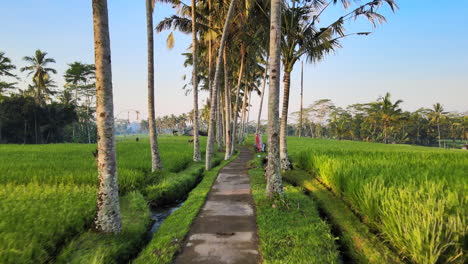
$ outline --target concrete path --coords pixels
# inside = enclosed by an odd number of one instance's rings
[[[241,152],[238,158],[222,169],[219,174],[203,207],[194,221],[184,245],[181,253],[174,262],[178,264],[195,263],[213,264],[215,263],[238,264],[253,264],[258,262],[259,258],[257,247],[257,236],[255,214],[252,197],[250,190],[250,184],[247,172],[247,162],[252,159],[253,152],[245,148],[240,148]]]

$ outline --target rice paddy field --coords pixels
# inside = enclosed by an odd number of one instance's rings
[[[315,177],[336,195],[342,198],[361,219],[399,254],[408,261],[412,263],[466,263],[466,254],[468,246],[468,152],[461,150],[451,150],[403,145],[389,145],[372,143],[301,138],[288,138],[289,154],[296,168],[305,169],[311,173],[311,178]]]
[[[91,152],[95,150],[95,144],[51,144],[47,145],[0,145],[0,263],[41,263],[48,262],[53,256],[58,254],[59,249],[74,236],[88,229],[94,216],[98,180],[95,159]],[[121,195],[142,189],[158,180],[158,174],[150,174],[150,153],[149,140],[143,138],[138,142],[133,138],[119,138],[117,145],[119,190]],[[190,137],[160,137],[159,142],[161,157],[165,171],[170,173],[182,171],[191,163],[193,146],[187,142]]]

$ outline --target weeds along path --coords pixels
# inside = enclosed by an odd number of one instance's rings
[[[239,157],[221,170],[215,183],[206,201],[199,214],[195,220],[187,237],[181,253],[176,259],[174,263],[202,263],[206,264],[213,263],[237,263],[242,264],[257,263],[259,258],[257,246],[257,233],[254,207],[251,192],[249,177],[247,173],[247,163],[252,157],[252,152],[245,148],[241,148]]]

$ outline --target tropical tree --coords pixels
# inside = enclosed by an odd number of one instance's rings
[[[117,179],[116,155],[114,129],[114,118],[111,65],[111,58],[108,17],[107,0],[92,0],[93,20],[95,54],[96,76],[96,95],[97,125],[98,136],[97,163],[99,182],[99,188],[97,198],[96,216],[94,221],[95,229],[100,232],[113,233],[117,233],[121,231],[121,222],[119,198]]]
[[[46,101],[46,96],[52,92],[47,88],[47,82],[51,80],[51,73],[56,74],[56,70],[47,66],[51,63],[55,63],[55,60],[52,58],[47,58],[47,52],[43,52],[40,50],[36,50],[34,56],[26,56],[22,59],[31,65],[20,68],[21,72],[27,71],[29,75],[33,74],[33,80],[36,98],[36,100],[39,104],[44,105]]]
[[[435,103],[429,114],[431,124],[435,124],[437,126],[438,142],[440,148],[441,146],[441,136],[440,125],[446,118],[445,114],[447,114],[448,113],[444,112],[444,106],[439,103]]]
[[[154,38],[153,27],[153,13],[155,2],[154,0],[146,0],[146,10],[147,32],[147,45],[148,67],[148,113],[149,133],[150,139],[151,157],[152,171],[162,169],[158,145],[157,135],[157,131],[155,118],[154,85],[154,43],[153,36]]]
[[[268,162],[266,172],[266,177],[267,181],[266,192],[267,196],[271,198],[275,196],[283,196],[283,188],[280,168],[279,137],[279,99],[280,77],[281,35],[281,0],[271,0],[271,13],[269,50],[270,58],[269,64],[270,72],[269,86],[268,107]]]
[[[207,170],[211,169],[211,161],[214,151],[214,130],[216,119],[216,99],[218,95],[218,89],[220,85],[221,74],[222,58],[224,47],[226,43],[227,34],[228,28],[233,18],[234,12],[234,7],[237,0],[231,0],[228,11],[225,21],[219,47],[218,52],[216,63],[216,67],[214,79],[214,86],[212,87],[212,91],[210,95],[210,99],[211,105],[209,121],[208,134],[207,144],[206,149],[206,155],[205,166]]]
[[[11,77],[16,78],[18,77],[14,74],[10,72],[15,69],[16,69],[16,66],[12,64],[10,58],[6,57],[4,52],[0,52],[0,77]],[[12,89],[16,83],[10,83],[0,80],[0,96],[2,95],[3,91],[8,89]]]
[[[379,98],[377,102],[374,104],[375,110],[374,110],[380,120],[382,125],[383,141],[384,143],[388,144],[389,135],[389,131],[394,123],[399,120],[402,112],[400,105],[403,101],[402,100],[398,100],[392,103],[390,99],[391,94],[387,92],[385,96]]]
[[[339,2],[336,0],[332,0],[327,3],[322,0],[315,0],[310,3],[293,1],[291,6],[285,4],[286,7],[282,14],[283,18],[282,26],[283,32],[281,45],[282,57],[282,62],[284,66],[284,73],[283,80],[284,84],[283,103],[282,107],[280,144],[281,164],[282,169],[286,170],[292,168],[287,153],[287,124],[289,105],[290,84],[291,84],[290,76],[296,62],[304,55],[308,62],[316,62],[321,60],[327,54],[340,47],[339,40],[346,37],[354,35],[366,35],[370,32],[361,32],[345,34],[344,25],[346,21],[360,17],[364,17],[371,21],[374,25],[385,22],[385,17],[375,11],[384,3],[387,3],[393,11],[396,6],[393,0],[374,0],[359,6],[347,14],[341,16],[335,21],[328,26],[319,28],[320,17],[328,7]],[[340,1],[343,5],[345,9],[350,5],[349,1]]]
[[[195,161],[201,161],[201,155],[199,141],[199,135],[198,131],[199,127],[199,122],[198,111],[199,113],[198,104],[198,64],[197,51],[198,53],[197,46],[197,26],[196,28],[197,23],[192,23],[192,51],[193,69],[192,74],[193,96],[193,107],[194,111],[193,130],[193,146],[194,144],[193,159]],[[196,0],[191,0],[191,13],[192,21],[196,21]]]

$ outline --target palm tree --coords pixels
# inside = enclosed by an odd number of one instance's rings
[[[378,116],[382,123],[382,128],[384,143],[388,144],[388,132],[394,122],[396,122],[400,118],[402,111],[399,105],[404,101],[398,100],[392,103],[390,99],[390,93],[386,93],[386,96],[380,97],[378,101],[375,105],[376,105],[377,111]]]
[[[437,103],[433,105],[433,110],[432,108],[429,114],[430,118],[430,123],[435,124],[437,125],[438,137],[438,142],[440,148],[441,146],[441,140],[440,125],[443,120],[445,120],[446,117],[445,116],[446,112],[444,112],[443,104],[442,106],[440,103]]]
[[[266,171],[266,176],[267,182],[266,193],[268,197],[281,196],[283,195],[283,188],[280,170],[279,135],[279,96],[280,80],[281,32],[281,0],[271,0],[271,11],[270,34],[270,48],[269,52],[270,56],[269,66],[270,70],[269,91],[268,102],[268,163]]]
[[[6,57],[4,52],[0,52],[0,77],[3,76],[17,78],[17,76],[10,72],[15,69],[16,69],[16,66],[12,64],[10,58]],[[2,94],[3,90],[9,89],[13,88],[16,83],[8,83],[0,80],[0,97]]]
[[[209,121],[208,134],[207,144],[206,149],[206,155],[205,166],[207,170],[211,169],[211,159],[213,155],[214,151],[214,130],[216,118],[216,99],[218,95],[218,89],[220,85],[221,73],[222,56],[227,36],[228,28],[233,18],[234,12],[234,7],[237,0],[231,0],[224,24],[222,36],[220,42],[216,63],[216,67],[214,81],[214,86],[212,87],[212,91],[210,95],[210,99],[211,105]]]
[[[98,150],[97,163],[99,182],[99,188],[97,198],[96,216],[94,222],[96,230],[100,232],[113,233],[117,233],[121,231],[121,222],[119,198],[117,179],[116,154],[114,132],[114,118],[113,99],[110,45],[107,0],[92,0],[95,54],[96,76],[96,101],[98,144]]]
[[[198,64],[197,51],[198,53],[197,46],[197,32],[196,23],[192,23],[192,50],[193,70],[192,74],[193,92],[194,113],[193,132],[193,143],[194,147],[193,158],[194,161],[201,161],[201,153],[200,151],[198,127],[199,127],[198,108]],[[191,11],[192,21],[196,21],[196,0],[191,0]]]
[[[77,106],[81,96],[81,93],[85,90],[87,90],[87,85],[90,80],[94,77],[95,72],[95,68],[93,64],[84,64],[80,62],[74,62],[69,65],[68,63],[69,67],[66,71],[64,77],[66,82],[65,87],[70,88],[70,90],[74,91],[74,98],[75,96],[74,102]],[[75,138],[75,123],[73,123],[72,130],[72,137]],[[90,143],[89,126],[89,119],[87,123],[88,137],[88,143]],[[89,116],[89,104],[86,111]]]
[[[154,54],[153,47],[154,49],[153,32],[153,12],[155,1],[153,0],[146,0],[146,9],[147,31],[147,40],[148,70],[148,117],[149,129],[150,143],[152,162],[152,171],[163,169],[162,168],[158,146],[157,131],[155,118],[154,87]]]
[[[29,66],[22,67],[20,70],[22,72],[27,71],[29,75],[33,74],[33,83],[35,84],[34,88],[37,89],[35,93],[36,95],[36,100],[39,104],[44,105],[45,103],[45,98],[47,91],[47,87],[46,82],[51,79],[50,73],[56,74],[56,70],[47,66],[51,63],[55,63],[55,60],[52,58],[47,58],[47,52],[43,52],[40,50],[36,50],[35,55],[30,57],[26,56],[22,59],[29,63]]]
[[[286,3],[286,8],[283,13],[283,18],[282,27],[283,33],[281,46],[282,54],[282,62],[284,66],[284,74],[283,78],[284,86],[280,134],[280,145],[281,165],[282,169],[286,170],[291,168],[291,164],[288,157],[287,150],[287,126],[289,102],[290,84],[290,76],[295,64],[302,56],[306,56],[307,61],[312,62],[318,62],[327,54],[340,47],[339,40],[346,37],[354,35],[368,35],[370,32],[363,32],[344,34],[344,23],[351,19],[355,19],[361,16],[370,20],[373,24],[385,22],[385,17],[375,11],[384,3],[387,3],[393,11],[396,6],[392,0],[374,0],[358,7],[347,14],[340,17],[328,26],[321,28],[317,28],[321,16],[327,8],[339,1],[331,0],[326,6],[322,0],[315,0],[310,4],[305,2],[301,6],[296,6],[299,2],[294,1],[291,8]],[[349,1],[340,1],[346,9],[349,5]]]

